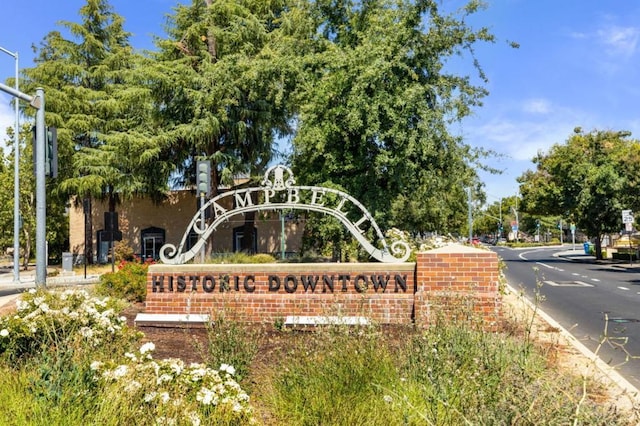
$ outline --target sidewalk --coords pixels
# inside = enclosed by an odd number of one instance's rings
[[[613,269],[625,270],[629,272],[640,272],[640,261],[636,260],[632,261],[619,259],[607,259],[597,260],[595,256],[593,255],[586,254],[581,245],[579,250],[576,244],[576,250],[565,250],[554,253],[554,257],[558,257],[567,260],[579,263],[591,263],[609,267]]]
[[[13,271],[3,267],[0,271],[0,308],[12,302],[24,292],[32,288],[36,288],[35,281],[35,269],[24,270],[19,271],[19,281],[15,282]],[[53,274],[58,269],[48,269],[45,283],[47,287],[53,287],[77,285],[84,285],[97,283],[99,279],[99,275],[88,275],[84,278],[84,274],[70,273],[63,273],[53,276],[48,274]]]

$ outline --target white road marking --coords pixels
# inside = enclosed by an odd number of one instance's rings
[[[620,286],[616,287],[619,289],[628,291],[630,289],[625,287]]]
[[[548,265],[544,263],[540,262],[536,262],[536,264],[543,266],[549,269],[555,270],[560,272],[564,272],[564,269],[559,268],[554,266]]]
[[[593,285],[580,281],[576,281],[563,283],[559,283],[554,281],[544,281],[544,283],[550,285],[550,286],[561,287],[594,287]]]
[[[592,281],[596,282],[600,282],[600,280],[596,278],[591,278]]]

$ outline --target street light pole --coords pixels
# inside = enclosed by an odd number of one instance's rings
[[[467,187],[468,195],[468,216],[469,238],[469,244],[473,244],[473,227],[472,210],[471,187]]]
[[[14,240],[13,267],[14,283],[20,283],[19,266],[19,253],[20,247],[19,243],[20,221],[20,209],[19,200],[20,196],[19,185],[19,158],[20,154],[19,135],[19,102],[17,98],[14,98],[15,113],[14,136]],[[13,53],[0,46],[0,51],[12,56],[15,60],[15,77],[14,86],[17,93],[19,90],[19,67],[18,52]]]

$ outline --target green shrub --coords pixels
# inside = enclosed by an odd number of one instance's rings
[[[108,273],[101,275],[100,280],[96,288],[96,292],[100,294],[123,299],[132,302],[141,302],[145,300],[146,296],[146,291],[147,273],[150,262],[141,263],[136,261],[130,262],[124,261],[120,263],[117,271]]]
[[[132,425],[136,424],[177,425],[237,425],[252,424],[253,415],[248,396],[235,379],[235,367],[224,363],[214,369],[201,364],[186,365],[181,359],[154,360],[151,355],[156,346],[151,342],[147,342],[135,353],[126,353],[126,360],[119,362],[108,361],[104,362],[97,361],[91,364],[95,379],[102,388],[100,404],[91,424],[109,424],[114,418],[118,421],[112,424]]]
[[[268,254],[258,254],[252,255],[242,252],[236,252],[234,253],[229,253],[217,256],[209,259],[209,263],[220,264],[246,264],[269,263],[276,263],[276,259],[272,256]]]
[[[394,413],[395,408],[388,403],[389,389],[396,389],[401,382],[395,358],[374,326],[351,329],[343,326],[332,326],[313,333],[301,340],[298,347],[284,354],[285,364],[275,374],[270,385],[270,395],[265,396],[279,424],[300,425],[324,424],[329,425],[382,425],[399,424],[393,419],[402,419],[402,413]]]
[[[125,319],[115,314],[123,307],[119,301],[111,298],[98,299],[90,296],[86,291],[68,290],[61,292],[31,289],[23,294],[17,302],[17,314],[0,318],[0,356],[11,361],[17,361],[37,355],[46,350],[81,345],[95,348],[116,337],[124,335],[127,331]]]
[[[213,323],[207,325],[207,338],[206,346],[200,348],[207,365],[216,365],[226,364],[234,366],[238,380],[244,379],[249,373],[251,363],[258,351],[260,336],[260,331],[258,326],[250,327],[232,319],[226,318],[222,312],[215,318]]]
[[[116,262],[129,261],[135,261],[135,254],[134,250],[130,245],[128,240],[124,239],[123,240],[116,242],[114,246],[115,258]]]

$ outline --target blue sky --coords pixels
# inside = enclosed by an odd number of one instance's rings
[[[476,56],[489,78],[487,86],[490,94],[470,118],[452,128],[454,132],[463,135],[467,143],[502,153],[502,158],[484,160],[489,165],[504,171],[502,175],[494,176],[481,173],[490,203],[517,193],[517,177],[534,166],[530,159],[539,151],[545,151],[555,143],[564,143],[577,126],[587,130],[630,130],[634,138],[640,138],[640,2],[630,0],[487,0],[488,8],[476,15],[470,23],[475,26],[486,26],[499,38],[495,44],[476,46]],[[84,0],[3,0],[1,7],[0,46],[12,52],[18,52],[20,67],[32,66],[33,54],[31,45],[38,44],[49,31],[57,29],[56,22],[62,20],[78,21],[78,12]],[[125,29],[133,34],[131,43],[138,49],[152,48],[152,35],[162,35],[166,16],[179,1],[175,0],[111,0],[114,10],[125,18]],[[0,127],[12,125],[14,115],[7,95],[1,94],[0,99]],[[13,57],[0,53],[0,82],[13,76],[15,64]],[[441,0],[448,9],[462,0]],[[508,41],[519,42],[520,49],[509,48]],[[461,68],[459,72],[472,73],[471,69]]]

